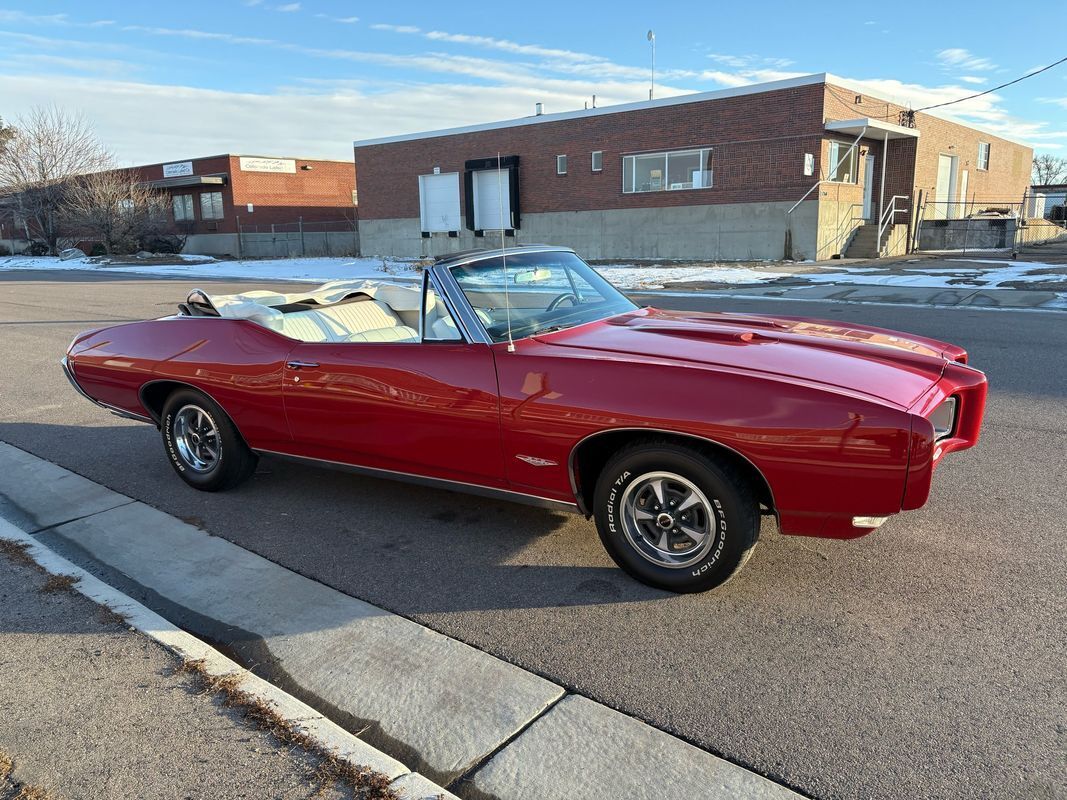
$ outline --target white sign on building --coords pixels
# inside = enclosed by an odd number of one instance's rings
[[[245,171],[283,173],[296,173],[296,168],[295,160],[289,159],[266,158],[256,157],[240,157],[239,162],[240,170]]]
[[[162,167],[164,178],[185,176],[189,176],[193,175],[193,166],[191,161],[180,162],[165,164]]]

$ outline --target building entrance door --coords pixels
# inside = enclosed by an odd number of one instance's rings
[[[932,218],[937,219],[945,219],[952,218],[954,209],[953,199],[956,191],[956,169],[957,157],[941,154],[938,158],[938,167]]]
[[[866,155],[865,160],[863,198],[863,219],[868,220],[873,220],[873,183],[875,160],[873,155]]]

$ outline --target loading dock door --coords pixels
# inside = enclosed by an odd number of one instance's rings
[[[473,186],[475,217],[474,229],[481,230],[511,229],[510,186],[510,172],[506,169],[477,170],[473,175]]]
[[[461,228],[460,213],[460,194],[458,173],[419,175],[421,223],[423,232],[436,232],[457,231]]]

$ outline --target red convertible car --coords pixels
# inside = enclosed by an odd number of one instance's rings
[[[987,390],[984,374],[968,365],[965,350],[951,344],[876,328],[800,318],[639,308],[566,247],[528,246],[444,256],[423,271],[421,283],[391,280],[330,283],[311,291],[289,295],[258,291],[216,298],[195,290],[174,316],[89,331],[74,339],[62,364],[78,392],[113,412],[157,425],[173,469],[193,488],[210,491],[233,487],[251,476],[260,453],[281,456],[452,489],[577,511],[595,520],[602,542],[616,563],[640,581],[674,591],[702,591],[734,575],[753,552],[763,515],[774,515],[782,533],[837,538],[864,536],[898,512],[925,504],[935,469],[945,455],[977,443]]]

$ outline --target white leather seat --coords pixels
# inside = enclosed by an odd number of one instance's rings
[[[344,341],[349,342],[391,342],[395,343],[406,342],[418,342],[418,333],[414,329],[400,325],[370,330],[351,334]]]
[[[338,336],[345,337],[351,334],[403,325],[402,319],[387,305],[381,301],[362,300],[328,307],[311,312],[301,312],[316,314],[324,318],[328,324],[333,325]]]

